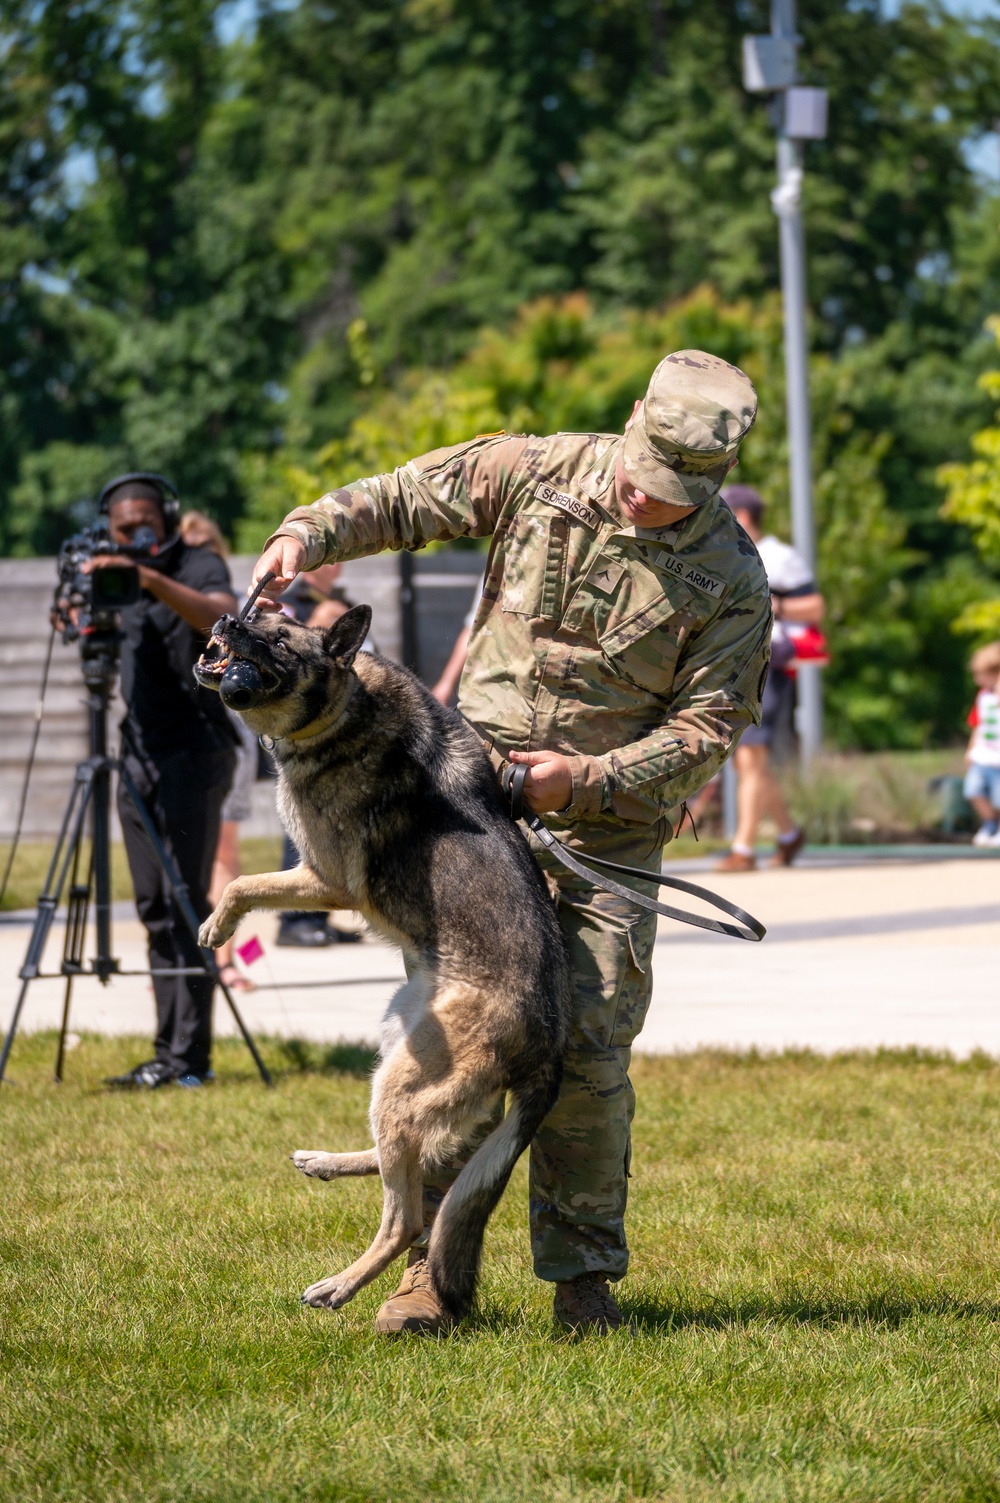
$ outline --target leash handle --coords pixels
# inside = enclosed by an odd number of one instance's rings
[[[741,908],[716,894],[683,879],[669,877],[592,856],[582,859],[567,849],[544,824],[540,817],[524,807],[523,789],[529,769],[526,764],[516,764],[505,769],[501,779],[502,786],[510,802],[512,819],[523,821],[550,853],[567,869],[589,881],[598,888],[624,898],[643,909],[701,929],[750,942],[758,942],[764,938],[766,929],[758,920]],[[654,900],[601,875],[593,866],[601,866],[618,873],[673,889],[698,898],[735,919],[734,924],[691,913]]]
[[[523,792],[526,779],[530,769],[527,764],[512,764],[505,771],[502,783],[510,802],[511,817],[516,822],[525,818]]]

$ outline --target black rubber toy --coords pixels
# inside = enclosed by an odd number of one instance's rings
[[[220,683],[220,695],[227,707],[237,711],[248,708],[263,691],[264,685],[260,671],[252,662],[241,660],[231,664],[224,673]]]

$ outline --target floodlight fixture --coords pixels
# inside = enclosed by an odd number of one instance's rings
[[[743,38],[743,83],[747,92],[767,92],[787,89],[794,83],[797,71],[797,39],[793,37],[766,35],[756,36],[748,35]]]
[[[815,87],[793,86],[786,90],[784,97],[785,104],[784,127],[786,135],[793,140],[823,140],[827,132],[828,96],[825,89]]]

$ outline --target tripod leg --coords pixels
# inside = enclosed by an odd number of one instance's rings
[[[273,1083],[269,1073],[259,1054],[254,1041],[240,1013],[228,985],[222,981],[213,957],[212,961],[216,982],[224,994],[234,1019],[253,1058],[264,1084],[270,1087]]]
[[[66,1039],[69,1020],[73,975],[69,974],[66,978],[63,1009],[54,1075],[55,1082],[61,1085],[63,1078],[63,1070]]]
[[[188,929],[197,944],[199,924],[190,900],[188,889],[177,870],[145,805],[124,763],[119,761],[118,768],[120,779],[141,821]],[[199,948],[203,957],[202,963],[205,974],[212,977],[222,989],[232,1014],[265,1085],[270,1087],[273,1082],[227,985],[222,981],[212,952]]]
[[[20,1015],[26,995],[30,978],[24,978],[15,1006],[13,1015],[0,1057],[0,1083],[3,1080],[8,1058],[16,1032]]]
[[[93,785],[93,766],[88,762],[78,767],[46,878],[45,888],[38,901],[36,915],[24,963],[19,973],[22,984],[0,1057],[0,1083],[4,1077],[7,1063],[30,982],[37,977],[45,946],[71,864],[75,863],[82,834],[83,824]],[[71,841],[64,856],[67,838]]]

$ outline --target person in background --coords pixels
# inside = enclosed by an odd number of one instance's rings
[[[452,703],[466,662],[474,619],[482,596],[484,581],[484,576],[477,583],[469,610],[457,635],[447,662],[437,681],[431,688],[430,692],[442,704],[446,706]]]
[[[139,571],[140,600],[122,609],[121,695],[127,711],[121,727],[123,761],[177,867],[199,922],[212,911],[208,893],[222,807],[233,778],[237,736],[218,696],[197,688],[192,669],[217,618],[237,608],[225,561],[205,549],[189,547],[180,534],[177,492],[164,477],[137,471],[108,481],[98,501],[114,543],[131,543],[141,531],[151,532],[157,543],[150,561],[127,564]],[[146,930],[157,1013],[155,1056],[108,1082],[118,1088],[155,1089],[175,1082],[187,1088],[212,1080],[211,1064],[213,975],[183,973],[203,966],[203,957],[178,908],[146,828],[120,784],[118,809],[139,915]],[[121,556],[97,556],[89,567],[123,567]]]
[[[208,896],[213,908],[217,905],[226,886],[242,873],[240,850],[240,823],[251,816],[253,787],[257,776],[258,750],[257,738],[240,716],[230,712],[230,719],[239,738],[236,765],[230,789],[222,808],[219,835],[215,853]],[[217,523],[201,511],[189,510],[180,517],[181,538],[190,548],[206,548],[225,561],[229,551]],[[255,989],[254,982],[237,968],[234,958],[234,938],[218,948],[216,959],[222,981],[233,990],[251,991]]]
[[[978,690],[975,702],[968,719],[972,732],[965,757],[967,768],[963,791],[979,817],[981,824],[973,839],[973,844],[982,847],[1000,847],[1000,642],[993,642],[975,652],[970,661],[970,669]]]
[[[738,825],[729,853],[717,863],[717,871],[748,872],[757,869],[755,846],[760,819],[769,814],[777,826],[777,846],[769,864],[776,867],[791,866],[804,844],[805,832],[797,826],[787,806],[770,764],[775,738],[792,717],[796,682],[788,670],[795,651],[789,626],[818,626],[824,615],[824,602],[808,565],[793,548],[762,530],[766,503],[754,486],[733,483],[722,490],[721,496],[756,547],[767,574],[774,617],[770,666],[763,696],[761,725],[747,727],[734,755],[738,781]]]
[[[343,567],[340,562],[318,566],[315,570],[303,572],[281,596],[279,605],[285,614],[301,623],[308,624],[316,606],[332,599],[342,601],[347,609],[350,604],[342,589],[337,583]]]

